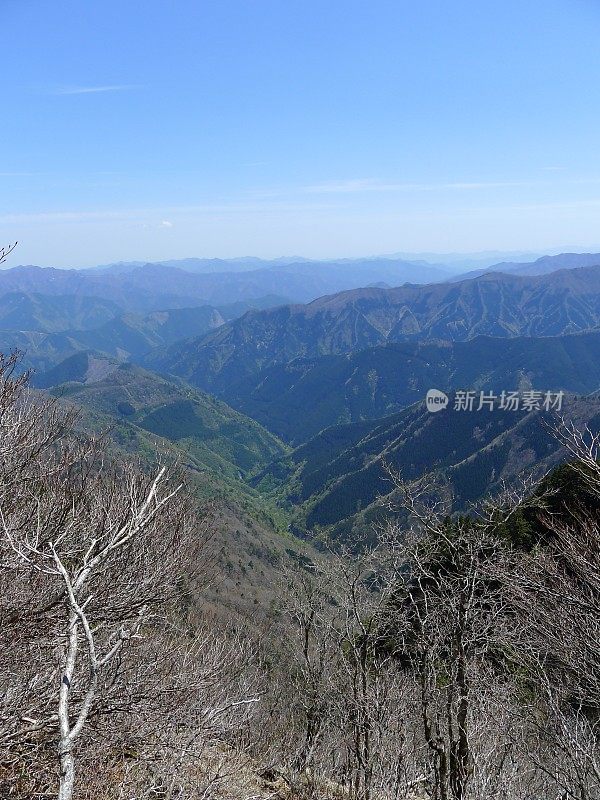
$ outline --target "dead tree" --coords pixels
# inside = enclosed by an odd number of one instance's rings
[[[406,664],[419,683],[421,729],[430,755],[432,797],[436,800],[463,800],[475,796],[473,787],[486,783],[489,797],[495,791],[500,791],[501,765],[510,746],[510,730],[494,730],[495,736],[481,734],[493,732],[493,725],[483,731],[481,715],[491,707],[494,697],[514,696],[513,687],[495,671],[495,664],[517,639],[517,623],[507,615],[506,600],[495,577],[498,566],[506,556],[504,546],[497,534],[497,527],[505,525],[520,501],[512,494],[506,503],[498,501],[486,507],[478,516],[449,518],[442,503],[427,501],[429,486],[405,484],[398,475],[391,474],[396,491],[409,522],[409,528],[391,522],[384,533],[384,542],[395,555],[400,577],[388,623],[399,661]],[[495,790],[486,778],[494,769],[498,772]]]
[[[518,660],[530,678],[538,696],[541,752],[537,763],[555,782],[567,797],[585,800],[598,796],[600,789],[600,522],[597,501],[600,497],[600,437],[587,429],[580,429],[563,421],[554,429],[556,435],[573,459],[568,468],[584,491],[584,496],[571,491],[550,509],[541,509],[537,519],[544,538],[539,547],[518,559],[504,578],[507,595],[523,622],[523,636],[518,652]]]
[[[109,729],[129,713],[142,719],[155,691],[166,701],[176,682],[165,666],[167,651],[154,650],[154,660],[146,664],[149,640],[166,644],[159,630],[180,625],[182,597],[195,583],[194,571],[207,540],[206,527],[193,516],[179,484],[171,485],[163,468],[152,479],[134,465],[105,459],[102,443],[72,436],[73,412],[27,392],[27,376],[15,377],[16,357],[0,360],[0,582],[2,588],[0,678],[3,687],[0,714],[0,741],[5,747],[4,774],[28,774],[28,781],[38,780],[35,792],[70,800],[74,790],[78,752],[84,752],[90,734],[103,728],[113,742],[120,737]],[[52,788],[52,742],[57,744],[60,764],[58,796]],[[25,796],[34,792],[22,776],[15,779]]]
[[[19,242],[15,242],[7,246],[0,247],[0,265],[3,264],[16,247]]]
[[[408,707],[416,705],[413,686],[395,667],[393,653],[387,645],[384,626],[387,608],[394,591],[395,580],[387,549],[376,547],[358,554],[339,549],[316,561],[307,569],[290,570],[286,576],[282,607],[291,626],[285,627],[288,658],[285,668],[292,681],[288,699],[288,724],[294,722],[295,736],[290,745],[286,778],[295,792],[308,796],[318,795],[328,786],[358,800],[366,800],[381,793],[400,798],[418,783],[419,772],[407,751],[414,747]]]

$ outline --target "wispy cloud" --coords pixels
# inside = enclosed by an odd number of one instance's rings
[[[129,84],[116,84],[114,85],[88,86],[77,86],[61,87],[51,90],[49,94],[58,95],[75,95],[101,93],[126,91],[138,88],[137,86]]]
[[[346,194],[368,192],[434,191],[445,190],[471,191],[493,188],[522,187],[532,185],[528,182],[518,181],[480,181],[436,183],[413,183],[387,182],[374,179],[351,179],[340,181],[334,181],[301,187],[300,192],[312,194]]]
[[[186,218],[200,216],[247,214],[270,214],[275,209],[282,212],[293,214],[307,211],[326,210],[327,206],[312,202],[302,203],[278,203],[274,206],[249,202],[225,202],[185,206],[174,206],[159,208],[136,208],[108,210],[46,211],[26,213],[0,213],[0,225],[51,224],[69,224],[108,223],[140,225],[142,227],[167,230],[175,227],[181,217]],[[169,220],[167,215],[175,215]]]

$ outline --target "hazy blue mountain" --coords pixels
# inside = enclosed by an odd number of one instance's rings
[[[546,255],[530,261],[502,261],[491,266],[455,276],[451,279],[454,281],[477,277],[490,272],[500,272],[517,275],[542,275],[565,269],[573,269],[596,266],[600,265],[600,254],[588,253],[562,253],[555,255]]]
[[[530,277],[491,273],[474,280],[425,286],[409,285],[393,289],[372,288],[353,290],[323,297],[306,305],[291,305],[263,311],[253,311],[201,338],[178,343],[150,354],[144,363],[157,371],[179,375],[194,384],[217,393],[232,393],[238,385],[273,365],[287,363],[296,358],[310,358],[350,352],[393,342],[434,340],[464,341],[479,335],[502,337],[526,336],[552,336],[588,330],[600,326],[600,268],[589,267]]]
[[[61,295],[51,296],[38,293],[19,292],[6,293],[2,298],[0,304],[0,330],[13,330],[36,331],[51,333],[63,331],[74,328],[79,329],[92,329],[114,318],[122,309],[112,301],[81,295]]]
[[[78,313],[69,318],[63,296],[35,295],[35,314],[24,315],[22,304],[17,306],[20,311],[19,322],[37,324],[39,329],[2,329],[17,321],[10,302],[5,307],[0,301],[0,309],[7,311],[7,320],[0,325],[0,352],[8,352],[17,349],[24,353],[23,366],[41,371],[45,371],[76,352],[92,350],[122,361],[140,357],[157,347],[167,345],[183,338],[197,336],[213,329],[241,315],[251,308],[266,308],[281,304],[286,299],[275,295],[218,307],[204,306],[158,311],[145,315],[133,313],[121,313],[110,318],[116,308],[107,301],[93,301],[89,308],[84,302],[90,299],[68,296]],[[88,308],[87,320],[109,317],[107,322],[90,330],[62,330],[60,326],[84,320],[83,309]],[[59,333],[43,333],[44,329],[58,328]],[[100,313],[106,307],[107,314]]]
[[[221,305],[259,299],[269,295],[284,296],[294,300],[297,293],[305,297],[310,296],[310,290],[299,278],[283,283],[280,277],[268,270],[238,274],[234,273],[201,275],[172,267],[158,265],[145,265],[129,271],[113,273],[93,270],[61,270],[31,266],[17,267],[0,272],[0,297],[12,292],[35,292],[48,295],[66,294],[91,296],[113,302],[125,311],[146,314],[150,312],[167,308],[184,308],[203,305]],[[285,291],[289,285],[291,290],[289,294]]]
[[[400,285],[408,281],[424,283],[443,279],[446,274],[443,270],[423,264],[414,264],[400,260],[377,259],[335,262],[289,262],[283,259],[267,266],[244,262],[244,270],[237,268],[224,271],[194,271],[157,263],[130,267],[121,265],[113,269],[71,270],[43,269],[35,266],[19,267],[0,271],[0,297],[10,292],[37,292],[45,294],[68,294],[92,296],[112,301],[125,310],[144,313],[165,308],[181,308],[196,305],[220,305],[252,300],[269,295],[284,295],[294,302],[307,302],[323,295],[382,281],[390,285]]]
[[[142,267],[149,263],[154,266],[158,264],[168,267],[175,267],[186,271],[206,274],[226,272],[243,272],[307,260],[301,257],[284,257],[276,259],[262,259],[250,256],[229,259],[211,258],[197,258],[173,259],[156,262],[132,261],[102,265],[92,268],[94,270],[110,272],[117,274],[129,272],[137,268]]]
[[[384,256],[390,258],[399,258],[414,262],[424,261],[424,262],[437,265],[449,272],[455,273],[467,270],[482,270],[503,261],[511,261],[528,262],[541,256],[543,254],[526,251],[507,251],[489,250],[469,253],[449,253],[421,252],[416,253],[402,252]]]
[[[564,253],[552,256],[544,256],[532,262],[509,263],[503,262],[490,269],[507,272],[511,274],[526,275],[536,275],[547,274],[560,269],[575,269],[575,268],[596,266],[600,265],[600,254],[596,253]]]
[[[362,287],[372,283],[384,282],[396,286],[406,283],[417,283],[421,284],[446,279],[448,272],[442,267],[422,262],[411,262],[400,259],[371,258],[358,260],[344,259],[327,262],[310,261],[286,263],[273,267],[274,271],[288,275],[303,275],[310,279],[320,278],[323,282],[324,292],[335,292],[345,288]]]

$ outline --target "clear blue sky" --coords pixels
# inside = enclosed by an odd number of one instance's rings
[[[600,246],[600,5],[598,0],[126,0],[0,0],[2,39],[0,154],[0,241],[22,241],[11,262],[72,266],[119,260],[195,256],[276,255],[346,256],[414,250],[553,249],[569,244],[583,249]]]

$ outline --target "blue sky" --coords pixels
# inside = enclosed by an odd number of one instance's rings
[[[78,267],[117,260],[217,256],[302,254],[311,257],[350,256],[401,251],[555,250],[565,246],[600,248],[600,2],[596,0],[410,0],[193,0],[0,0],[3,39],[0,81],[3,110],[0,132],[0,241],[21,240],[11,262]]]

